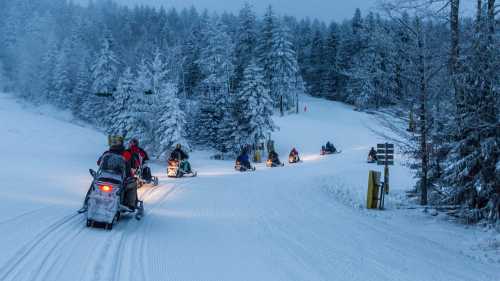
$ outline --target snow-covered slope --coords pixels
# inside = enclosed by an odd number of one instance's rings
[[[395,210],[397,196],[390,196],[387,211],[370,211],[363,209],[368,169],[379,168],[365,163],[367,149],[380,141],[366,128],[378,125],[371,116],[354,111],[342,104],[304,97],[309,112],[276,119],[281,129],[275,136],[277,147],[283,158],[292,146],[297,146],[305,161],[297,165],[271,169],[259,165],[255,173],[237,173],[232,168],[233,162],[209,160],[209,152],[193,153],[193,165],[199,172],[198,178],[168,179],[164,176],[164,163],[157,164],[153,170],[160,178],[160,186],[141,188],[141,196],[145,201],[146,214],[142,221],[131,219],[121,221],[111,232],[84,227],[84,216],[76,214],[89,183],[88,168],[93,168],[97,157],[105,147],[105,136],[90,129],[71,124],[67,116],[54,114],[54,110],[26,108],[7,95],[0,95],[0,107],[2,160],[0,198],[0,280],[286,280],[500,280],[500,267],[498,263],[477,260],[468,256],[471,245],[485,236],[476,230],[469,230],[413,212]],[[397,194],[413,184],[408,170],[398,165],[391,169],[392,191]],[[318,157],[319,147],[330,138],[343,152],[336,156]]]

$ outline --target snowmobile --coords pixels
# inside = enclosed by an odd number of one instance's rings
[[[120,219],[121,214],[128,213],[135,214],[135,219],[140,220],[144,213],[143,202],[137,199],[134,207],[124,205],[125,191],[126,186],[132,181],[137,180],[133,177],[129,178],[126,177],[125,166],[120,156],[109,154],[103,160],[97,172],[91,169],[89,171],[93,178],[91,189],[88,200],[88,208],[86,214],[86,223],[87,227],[93,227],[99,224],[104,224],[104,228],[108,230],[112,229],[114,224]],[[108,164],[114,161],[113,165]]]
[[[195,177],[197,176],[197,172],[193,171],[189,172],[184,171],[180,166],[181,166],[181,161],[174,159],[172,159],[168,160],[167,176],[169,177],[180,178],[184,176],[188,176]]]
[[[289,155],[288,163],[289,162],[291,164],[297,163],[301,162],[301,161],[298,155]]]
[[[367,162],[368,163],[375,163],[377,162],[377,158],[372,156],[373,155],[368,155]]]
[[[272,159],[268,159],[266,162],[266,166],[269,167],[283,167],[284,165],[284,163],[273,162]]]
[[[254,171],[257,169],[253,166],[247,167],[248,166],[242,165],[240,161],[236,161],[235,166],[235,170],[238,171],[243,172],[250,171]]]
[[[322,147],[320,151],[320,155],[324,155],[335,154],[341,153],[341,151],[339,150],[334,149],[333,151],[328,149],[327,150],[325,146],[322,146]]]
[[[151,175],[151,171],[144,161],[141,161],[141,165],[135,171],[135,176],[137,177],[138,181],[138,188],[145,184],[152,184],[153,186],[157,186],[159,182],[159,181],[158,177],[154,176]]]

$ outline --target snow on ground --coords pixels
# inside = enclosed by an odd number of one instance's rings
[[[399,164],[391,169],[391,195],[388,199],[386,211],[369,211],[363,208],[368,170],[381,168],[365,163],[367,150],[381,140],[367,128],[379,126],[372,116],[354,111],[346,105],[303,96],[309,112],[275,119],[281,128],[275,135],[277,149],[284,160],[293,145],[302,153],[303,163],[270,169],[259,164],[254,173],[240,173],[233,171],[233,162],[209,160],[209,152],[197,152],[192,155],[193,166],[200,172],[198,178],[166,179],[164,160],[153,166],[153,171],[161,178],[159,187],[143,187],[140,192],[145,202],[146,214],[143,220],[127,219],[119,222],[112,231],[85,228],[83,215],[76,214],[90,182],[87,168],[94,168],[96,159],[105,148],[106,137],[88,128],[71,124],[71,118],[52,109],[37,109],[17,103],[15,99],[7,95],[0,95],[0,107],[2,160],[0,197],[4,200],[0,206],[0,280],[274,280],[500,280],[500,255],[491,255],[488,259],[478,258],[479,253],[485,253],[482,248],[491,236],[477,228],[467,229],[424,214],[419,211],[396,209],[401,193],[412,185],[411,173]],[[342,153],[338,155],[319,157],[319,147],[328,140],[333,140]]]

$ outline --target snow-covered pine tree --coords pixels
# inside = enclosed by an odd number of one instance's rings
[[[176,86],[171,83],[164,83],[159,92],[159,101],[161,105],[157,114],[159,116],[155,130],[156,142],[155,140],[156,154],[162,157],[171,150],[171,148],[177,144],[181,144],[185,148],[189,148],[189,144],[186,138],[186,118],[185,114],[180,107],[180,101],[176,94]]]
[[[214,146],[218,151],[229,154],[235,155],[239,152],[240,148],[240,132],[239,132],[237,116],[238,113],[235,106],[235,101],[233,95],[221,95],[218,99],[215,105],[221,120],[218,124],[217,129],[217,133],[216,142]]]
[[[53,89],[51,98],[53,102],[62,107],[67,107],[68,105],[63,103],[69,101],[70,97],[74,83],[72,80],[71,74],[70,63],[69,63],[71,51],[71,42],[67,38],[63,43],[56,56],[55,61],[55,66],[53,74]]]
[[[219,140],[219,131],[224,115],[227,97],[231,91],[230,86],[230,80],[233,74],[234,68],[233,64],[231,60],[234,47],[228,34],[224,32],[222,25],[213,20],[208,22],[204,33],[207,46],[202,49],[201,57],[198,63],[202,68],[204,79],[201,84],[201,89],[203,93],[198,118],[199,130],[198,135],[201,141],[215,148]]]
[[[270,93],[276,107],[281,106],[281,101],[283,102],[283,110],[294,108],[295,102],[294,89],[298,87],[297,84],[299,82],[296,77],[300,76],[295,52],[289,36],[289,31],[287,27],[282,24],[277,24],[277,26],[273,33],[272,47],[270,55],[270,59],[272,74]]]
[[[90,56],[88,53],[80,55],[79,61],[76,65],[75,70],[72,94],[72,97],[70,107],[71,111],[77,116],[81,118],[88,117],[81,114],[85,111],[86,101],[87,97],[90,90]]]
[[[320,97],[324,95],[323,91],[324,87],[324,77],[326,72],[325,49],[325,45],[323,35],[320,30],[316,30],[313,39],[311,47],[310,62],[312,68],[311,75],[309,83],[309,91],[311,95]]]
[[[191,31],[189,35],[184,41],[182,48],[182,73],[180,86],[182,91],[186,97],[191,98],[195,95],[195,91],[202,79],[202,75],[200,67],[198,61],[200,58],[200,48],[198,40],[201,36],[200,34],[199,25],[195,25]]]
[[[142,58],[138,66],[137,75],[134,85],[135,90],[140,94],[151,94],[153,90],[152,81],[152,76],[150,64],[148,62],[145,58]]]
[[[240,10],[239,17],[239,22],[235,47],[234,61],[235,67],[235,72],[233,82],[233,88],[237,89],[242,80],[244,75],[243,73],[246,68],[254,57],[257,41],[256,17],[249,3],[245,2],[244,7]]]
[[[462,79],[459,83],[460,90],[463,94],[463,110],[462,115],[458,117],[460,121],[460,130],[458,136],[458,140],[453,147],[449,161],[449,166],[445,174],[449,184],[456,187],[453,192],[455,203],[464,205],[467,209],[464,215],[468,222],[475,222],[482,219],[486,219],[497,222],[500,218],[500,158],[499,111],[497,107],[495,81],[498,77],[494,58],[498,56],[498,50],[495,46],[495,25],[493,1],[489,1],[485,6],[478,5],[477,10],[475,34],[470,53],[462,63]]]
[[[324,50],[324,56],[325,72],[323,76],[323,91],[326,98],[338,100],[339,98],[337,94],[340,90],[340,79],[341,74],[339,69],[338,56],[338,50],[339,46],[338,37],[338,28],[336,23],[331,23],[329,27],[327,37],[325,41]]]
[[[138,66],[137,73],[133,83],[134,95],[131,104],[130,104],[133,115],[133,121],[130,125],[130,129],[128,137],[136,137],[140,139],[144,146],[148,146],[151,145],[151,140],[153,133],[153,125],[150,123],[156,118],[154,115],[154,110],[148,102],[149,97],[148,96],[153,94],[152,78],[152,74],[150,65],[146,59],[142,58]]]
[[[113,98],[112,96],[116,89],[116,83],[118,79],[118,60],[115,54],[111,48],[112,40],[110,35],[103,37],[101,50],[99,52],[91,68],[91,90],[94,95],[93,100],[89,102],[95,106],[91,119],[92,120],[96,120],[99,126],[107,126],[113,122],[112,118],[107,114],[107,110]]]
[[[102,46],[100,51],[96,58],[94,63],[92,67],[92,90],[96,95],[107,96],[112,95],[114,91],[116,86],[116,82],[118,78],[118,68],[119,62],[114,52],[111,48],[112,40],[110,35],[104,38],[102,42]]]
[[[277,20],[276,16],[272,8],[272,6],[268,6],[262,22],[261,27],[259,39],[257,49],[257,54],[260,66],[264,69],[264,80],[268,89],[272,88],[271,87],[271,83],[273,76],[273,65],[271,56],[273,48],[274,35],[275,29],[276,31]]]
[[[126,137],[137,136],[141,134],[134,125],[135,125],[135,113],[133,110],[133,106],[137,101],[136,96],[141,93],[135,92],[135,78],[130,67],[127,67],[121,76],[118,81],[117,89],[114,95],[114,100],[111,106],[113,123],[108,127],[107,131],[112,134],[122,135]]]
[[[238,92],[237,99],[235,106],[238,112],[238,121],[239,145],[256,144],[263,142],[270,132],[276,128],[272,119],[273,109],[273,102],[269,95],[269,91],[265,86],[263,75],[263,70],[253,61],[245,70],[241,88]]]

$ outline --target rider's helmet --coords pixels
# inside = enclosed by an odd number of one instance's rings
[[[176,149],[181,149],[181,144],[177,143],[179,144],[176,144]]]
[[[137,138],[132,138],[129,142],[129,146],[139,146],[139,142]]]
[[[109,135],[108,138],[108,143],[110,147],[114,147],[123,146],[123,136],[115,135]]]

